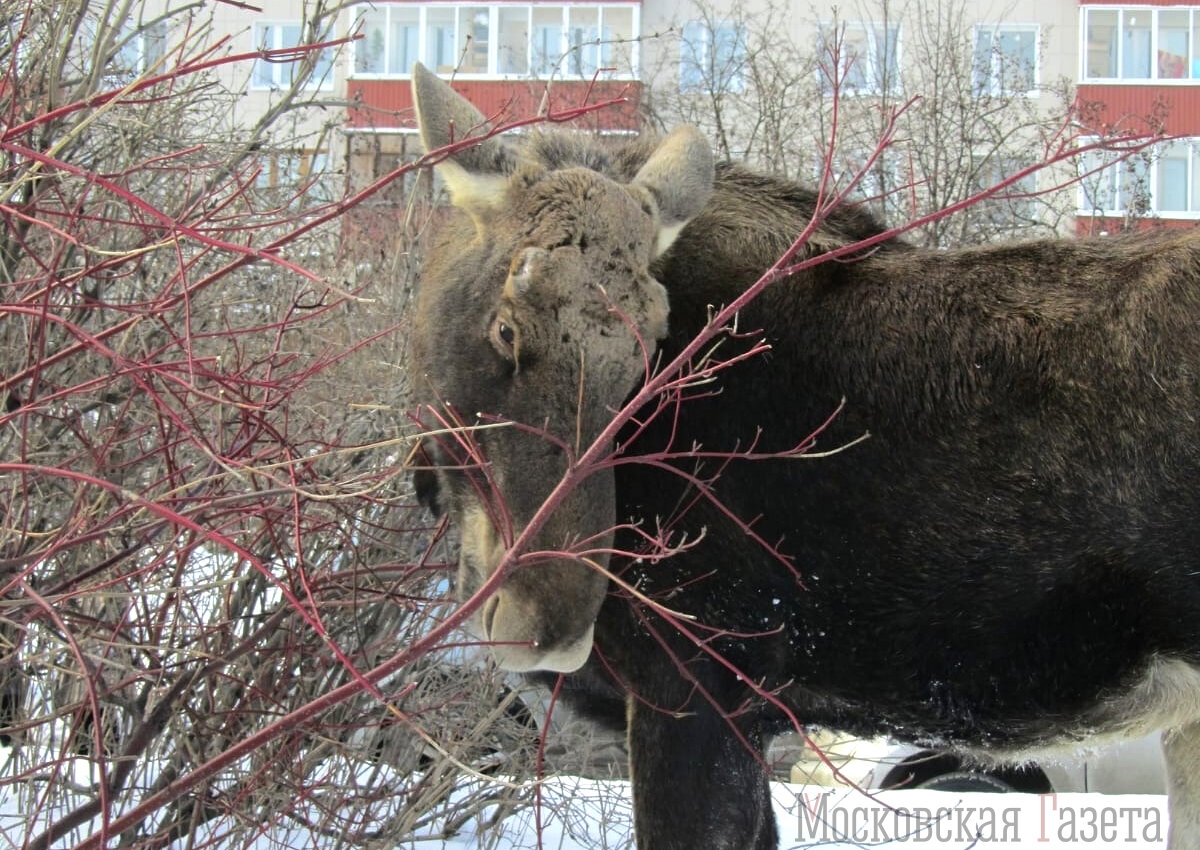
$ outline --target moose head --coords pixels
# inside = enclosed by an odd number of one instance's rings
[[[707,141],[693,128],[675,130],[628,174],[593,143],[573,144],[561,134],[528,136],[520,143],[488,134],[486,117],[420,64],[413,71],[413,89],[422,140],[428,152],[481,135],[487,138],[459,148],[436,164],[456,210],[424,262],[413,334],[414,379],[428,416],[458,432],[423,439],[430,466],[418,477],[418,489],[451,517],[462,538],[457,591],[465,600],[490,578],[577,457],[600,435],[616,410],[645,377],[657,341],[666,335],[669,307],[667,291],[651,274],[651,264],[710,199],[715,170]],[[600,467],[565,494],[496,591],[481,607],[477,623],[502,667],[512,670],[572,671],[582,665],[591,651],[594,622],[607,591],[606,569],[616,516],[613,471]]]

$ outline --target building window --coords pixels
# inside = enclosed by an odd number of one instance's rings
[[[259,89],[291,87],[303,59],[291,56],[256,60],[252,75],[253,87]],[[255,23],[253,31],[254,43],[259,50],[275,50],[297,47],[303,44],[303,27],[299,22],[286,23]],[[305,87],[326,89],[332,87],[332,50],[323,49]]]
[[[857,180],[848,196],[857,201],[863,201],[880,205],[880,211],[892,195],[912,184],[906,168],[911,164],[903,161],[893,149],[875,150],[866,151],[839,151],[834,161],[833,186],[839,191],[847,188],[851,181]],[[818,183],[822,180],[826,166],[824,156],[817,156],[813,162],[813,180]]]
[[[157,21],[128,34],[122,40],[114,61],[118,72],[131,75],[138,75],[153,69],[166,52],[168,33],[167,21]]]
[[[260,191],[277,191],[305,206],[333,202],[337,197],[337,187],[335,177],[332,172],[327,152],[309,149],[296,149],[261,154],[260,162],[261,167],[255,184]]]
[[[840,94],[873,95],[898,92],[900,86],[899,71],[900,28],[898,23],[870,23],[823,24],[819,31],[818,54],[827,66],[837,48],[839,67],[833,70],[841,83]],[[825,71],[820,71],[823,91],[828,94],[832,91],[832,84]]]
[[[1089,151],[1080,158],[1079,211],[1082,215],[1126,216],[1131,215],[1156,215],[1168,218],[1200,219],[1200,137],[1170,141],[1118,161],[1116,153],[1105,151]]]
[[[523,7],[501,7],[498,11],[497,39],[498,43],[498,73],[505,75],[528,75],[530,65],[530,31],[529,10]]]
[[[75,47],[66,59],[69,63],[81,62],[84,67],[74,67],[79,71],[90,73],[90,62],[98,62],[103,68],[103,76],[107,85],[120,86],[126,85],[142,74],[155,68],[166,52],[170,26],[165,19],[139,26],[127,21],[116,29],[104,21],[88,16],[79,21]],[[101,47],[108,52],[101,56],[96,53]],[[24,53],[23,45],[18,54]],[[23,56],[18,55],[18,63]]]
[[[489,8],[469,6],[457,8],[456,53],[461,59],[457,70],[464,74],[487,74],[489,70],[489,52],[492,41],[493,25]]]
[[[1032,171],[1009,184],[994,195],[980,202],[979,212],[983,218],[993,220],[997,225],[1010,228],[1015,224],[1036,222],[1038,218],[1038,171]],[[1031,167],[1034,163],[1022,157],[1000,154],[993,154],[986,156],[971,156],[970,190],[973,194],[987,191]]]
[[[1038,25],[1006,24],[976,26],[974,41],[973,87],[978,95],[1000,95],[1029,94],[1035,92],[1038,80]]]
[[[440,74],[452,73],[457,67],[459,59],[456,44],[456,35],[457,27],[455,10],[451,8],[428,8],[422,10],[425,18],[424,30],[426,34],[426,41],[421,56],[430,60],[426,63]],[[411,66],[399,72],[404,73],[411,73]]]
[[[538,77],[545,78],[554,74],[564,57],[564,25],[565,9],[557,7],[533,7],[530,51],[533,74]]]
[[[1122,8],[1099,6],[1083,8],[1083,80],[1178,81],[1200,79],[1200,7],[1152,7]]]
[[[742,92],[745,87],[744,70],[747,54],[744,32],[740,26],[730,22],[689,21],[683,28],[680,49],[680,91],[685,92]]]
[[[614,34],[608,21],[602,21],[604,8],[598,7],[593,9],[581,8],[568,8],[567,51],[567,66],[569,75],[591,78],[601,68],[612,63],[611,50]]]
[[[383,7],[366,10],[362,17],[362,39],[356,44],[355,59],[355,71],[376,74],[390,74],[407,73],[419,56],[420,25],[418,9],[410,7]]]
[[[610,75],[629,78],[637,75],[638,10],[634,4],[609,3],[585,5],[504,5],[442,6],[395,4],[356,7],[353,27],[363,36],[354,43],[354,76],[407,76],[414,63],[420,61],[440,74],[476,77],[533,77],[570,76],[590,78],[610,68]]]

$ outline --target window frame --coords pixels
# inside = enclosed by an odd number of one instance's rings
[[[845,190],[852,178],[859,177],[858,182],[849,193],[854,202],[886,205],[896,193],[906,190],[912,185],[910,170],[911,165],[892,148],[853,148],[846,150],[838,150],[835,155],[832,185],[840,191]],[[820,183],[827,167],[824,155],[813,159],[812,176],[814,183]]]
[[[1033,156],[992,151],[981,155],[972,154],[969,190],[973,194],[985,192],[1023,171],[1033,168],[1037,164]],[[981,201],[982,209],[1001,204],[1008,206],[1007,216],[1013,220],[1032,221],[1038,219],[1038,196],[1045,191],[1042,187],[1043,179],[1041,170],[1033,170],[1011,183],[1005,188]]]
[[[976,24],[972,31],[972,90],[979,96],[1001,97],[1006,96],[1035,97],[1039,94],[1041,74],[1041,29],[1039,23],[1031,23],[1002,21]],[[1033,35],[1033,63],[1030,73],[1030,86],[1024,89],[1008,88],[1000,59],[1003,55],[995,46],[996,36],[1004,32]],[[992,32],[993,46],[989,48],[989,58],[986,84],[979,79],[979,40],[981,33]]]
[[[487,70],[482,72],[459,70],[452,71],[457,80],[522,80],[554,78],[559,81],[590,80],[595,72],[592,66],[605,67],[617,43],[628,46],[628,64],[614,72],[605,72],[603,79],[635,80],[640,76],[640,40],[641,4],[630,2],[547,3],[436,3],[403,4],[403,8],[418,10],[418,59],[436,72],[451,73],[450,67],[430,61],[429,18],[432,10],[451,10],[454,22],[455,68],[463,45],[459,34],[462,9],[488,9]],[[355,32],[361,11],[384,12],[385,45],[383,55],[384,71],[362,71],[358,69],[358,41],[352,44],[348,78],[355,80],[411,79],[411,68],[387,72],[391,57],[391,13],[400,4],[377,4],[361,3],[348,7],[350,32]],[[510,12],[515,9],[526,9],[525,55],[523,71],[502,71],[500,42],[504,39],[500,27],[501,9]],[[599,42],[584,40],[577,45],[571,45],[572,27],[570,12],[573,8],[595,13]],[[536,51],[535,29],[557,26],[559,50],[552,60]],[[631,31],[626,41],[615,42],[616,33],[609,34],[613,25],[605,23],[605,12],[627,18]],[[537,9],[559,9],[562,13],[555,24],[537,21],[534,14]],[[580,61],[590,48],[595,51],[596,60],[590,64]]]
[[[279,34],[270,45],[261,49],[275,50],[299,46],[303,37],[304,23],[298,20],[269,19],[254,21],[251,30],[253,48],[258,50],[263,43],[259,36],[265,28]],[[256,59],[251,70],[249,89],[256,91],[272,91],[286,89],[292,84],[289,78],[296,60],[272,62]],[[321,51],[323,55],[304,86],[304,90],[331,91],[334,87],[334,56],[331,48],[325,48]],[[286,44],[281,40],[286,27],[295,27],[298,31],[298,44]],[[260,71],[263,67],[270,69],[271,83],[260,83]]]
[[[1082,84],[1161,85],[1200,85],[1200,5],[1150,6],[1136,3],[1124,5],[1093,4],[1081,5],[1079,13],[1079,51],[1078,82]],[[1089,55],[1088,28],[1090,14],[1104,12],[1116,13],[1117,22],[1112,36],[1116,43],[1112,61],[1116,74],[1107,76],[1089,74]],[[1150,39],[1148,48],[1149,76],[1125,76],[1125,33],[1127,13],[1150,15]],[[1164,52],[1161,46],[1161,14],[1186,12],[1190,15],[1186,38],[1188,55],[1181,57],[1177,54]],[[1163,74],[1164,63],[1170,57],[1183,59],[1182,76],[1168,76]]]
[[[336,199],[336,187],[333,182],[335,175],[329,148],[297,147],[269,151],[261,155],[262,169],[255,180],[255,188],[259,191],[274,191],[291,194],[306,206],[312,206],[331,203]],[[302,187],[306,190],[301,195],[299,191]]]
[[[711,69],[715,74],[717,69],[713,59],[714,45],[719,52],[721,45],[721,34],[726,33],[731,34],[732,55],[736,69],[727,74],[721,73],[719,93],[743,93],[746,89],[746,76],[743,65],[748,54],[745,27],[737,21],[724,19],[716,21],[705,19],[693,19],[685,22],[681,28],[678,76],[678,91],[684,94],[713,94],[714,90],[708,85],[713,81],[706,72]],[[688,36],[688,30],[693,28],[699,31],[699,38]],[[700,47],[702,55],[696,56],[696,45]],[[739,53],[742,58],[737,60]]]
[[[1137,166],[1127,172],[1139,178],[1144,177],[1149,204],[1145,212],[1138,214],[1148,218],[1184,220],[1200,220],[1200,136],[1171,139],[1152,147],[1152,156],[1142,175],[1138,175]],[[1080,177],[1076,195],[1076,217],[1122,218],[1131,213],[1122,195],[1129,182],[1122,174],[1122,169],[1128,169],[1129,157],[1106,165],[1088,178]],[[1185,205],[1187,209],[1163,209],[1159,191],[1160,165],[1167,147],[1182,145],[1186,147]],[[1111,202],[1104,206],[1088,204],[1088,187],[1083,180],[1095,180],[1098,176],[1107,191],[1111,191]],[[1103,156],[1104,150],[1094,150],[1083,155]],[[1081,140],[1084,144],[1096,141],[1094,138]],[[1131,157],[1139,156],[1135,152]]]
[[[817,49],[822,57],[827,56],[828,36],[836,33],[842,40],[842,48],[844,52],[847,42],[845,35],[852,32],[865,34],[867,42],[867,66],[863,71],[864,85],[858,86],[847,83],[839,92],[840,96],[864,97],[897,96],[902,90],[903,23],[899,20],[880,21],[864,20],[835,21],[818,24]],[[888,63],[892,72],[886,88],[879,83],[881,78],[878,33],[895,29],[895,45],[894,56]],[[819,83],[822,93],[827,96],[832,93],[833,85],[822,70],[818,70]],[[848,77],[849,67],[836,69],[839,77]],[[843,56],[842,62],[849,61],[849,57]]]
[[[159,19],[140,26],[130,32],[115,56],[119,61],[119,72],[135,76],[143,74],[155,66],[169,51],[170,23],[165,19]]]

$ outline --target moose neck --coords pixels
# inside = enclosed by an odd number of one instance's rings
[[[730,359],[764,339],[772,350],[718,376],[721,397],[695,406],[720,408],[711,414],[732,427],[738,423],[743,441],[753,439],[759,428],[768,428],[767,441],[798,439],[820,424],[875,369],[864,362],[861,377],[833,373],[827,346],[840,345],[843,335],[857,333],[847,325],[856,309],[854,291],[870,289],[871,265],[884,256],[907,254],[912,250],[896,239],[879,246],[868,260],[824,263],[793,277],[773,283],[738,315],[738,336],[721,336],[714,360]],[[719,168],[714,196],[705,212],[686,231],[654,272],[668,289],[671,304],[670,337],[663,345],[663,354],[672,358],[706,326],[713,311],[736,300],[783,254],[811,220],[818,197],[814,191],[728,165]],[[882,232],[882,227],[860,208],[847,206],[834,212],[809,244],[824,249],[857,242]],[[769,419],[781,396],[786,397],[787,422]],[[799,410],[805,411],[804,422],[796,418]]]

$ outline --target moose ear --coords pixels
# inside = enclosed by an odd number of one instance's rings
[[[502,196],[515,159],[510,147],[498,138],[491,138],[462,149],[438,163],[437,167],[450,192],[452,202],[475,216],[498,204]],[[486,133],[488,129],[486,117],[468,101],[420,63],[415,63],[412,76],[412,91],[421,140],[427,152]]]
[[[688,222],[703,210],[711,195],[715,176],[712,152],[705,137],[695,128],[684,126],[678,128],[666,137],[633,179],[633,183],[645,187],[654,197],[659,207],[660,225],[657,253],[661,254],[668,249]]]

